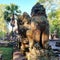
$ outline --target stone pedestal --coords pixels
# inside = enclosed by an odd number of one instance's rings
[[[27,55],[27,59],[30,60],[58,60],[58,59],[55,55],[53,51],[50,46],[49,46],[44,49],[40,48],[40,47],[37,43],[37,45],[33,47],[33,48]]]

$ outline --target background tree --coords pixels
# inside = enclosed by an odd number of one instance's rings
[[[8,30],[7,25],[4,19],[4,10],[6,5],[4,4],[0,4],[0,37],[3,38]]]
[[[15,25],[15,21],[17,17],[21,12],[18,7],[18,6],[14,4],[9,4],[11,5],[8,5],[5,7],[4,16],[5,21],[8,23],[11,21],[12,31],[12,37],[13,35],[13,28]]]
[[[7,23],[8,23],[12,20],[15,20],[15,17],[18,16],[19,12],[20,14],[21,12],[18,7],[18,6],[14,4],[9,4],[11,5],[8,5],[5,7],[4,18]]]
[[[53,33],[55,29],[56,31],[57,29],[57,33],[60,38],[60,9],[57,9],[57,10],[52,13],[52,12],[48,14],[50,26],[50,32]]]

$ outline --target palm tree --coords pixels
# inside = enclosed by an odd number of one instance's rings
[[[15,25],[15,17],[17,17],[21,12],[18,8],[18,6],[14,4],[9,4],[11,5],[7,5],[5,8],[4,14],[4,18],[7,23],[10,23],[11,20],[12,32],[13,34],[13,28]],[[13,35],[12,34],[12,36],[13,36]]]

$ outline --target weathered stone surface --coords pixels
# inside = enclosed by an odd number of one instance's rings
[[[2,58],[2,54],[0,54],[0,60],[2,60],[3,56]]]
[[[55,55],[56,54],[54,54],[52,49],[50,49],[52,48],[48,46],[48,48],[42,49],[40,47],[38,43],[37,43],[30,52],[30,53],[27,54],[27,59],[30,60],[58,60],[57,56],[56,58]]]
[[[17,51],[13,53],[13,60],[26,60],[26,57],[22,55],[20,51]]]
[[[0,46],[8,46],[9,41],[8,43],[8,41],[4,41],[0,40]]]
[[[46,14],[44,6],[39,3],[37,3],[32,7],[31,11],[31,15],[34,16],[39,16],[43,15],[43,16],[47,17]]]

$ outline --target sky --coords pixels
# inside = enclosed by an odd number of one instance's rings
[[[26,12],[30,14],[28,15],[30,15],[32,7],[34,6],[37,1],[38,0],[0,0],[0,4],[9,4],[13,3],[19,6],[19,9],[23,12],[21,13]]]

